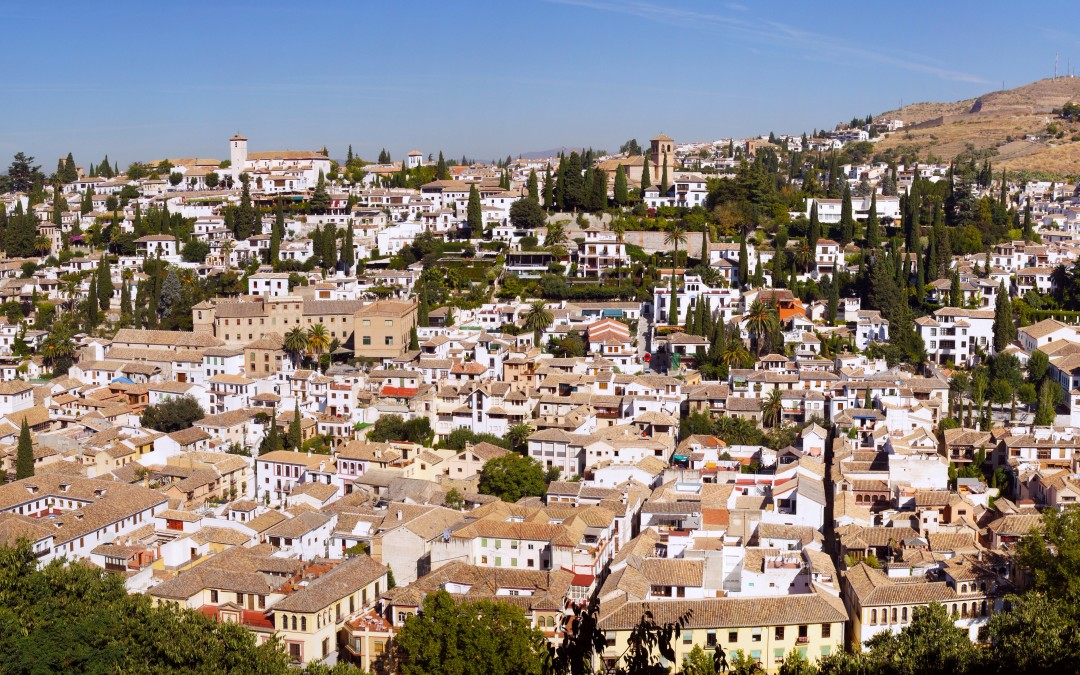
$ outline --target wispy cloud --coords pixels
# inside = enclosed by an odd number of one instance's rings
[[[638,0],[545,0],[551,3],[622,14],[658,23],[692,29],[723,29],[730,38],[799,50],[803,56],[834,59],[838,55],[860,62],[870,61],[946,80],[971,83],[988,84],[987,80],[975,74],[954,70],[915,54],[896,52],[886,52],[851,43],[845,43],[832,36],[807,31],[781,22],[758,18],[753,19],[719,13],[655,4]],[[728,3],[723,6],[732,12],[746,12],[747,7],[738,3]]]

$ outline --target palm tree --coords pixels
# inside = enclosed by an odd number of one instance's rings
[[[308,350],[309,345],[307,333],[301,328],[297,326],[285,334],[283,344],[284,350],[293,358],[294,366],[298,368],[300,359],[304,353]]]
[[[69,313],[73,313],[77,299],[81,296],[81,276],[74,274],[68,274],[61,278],[63,289],[63,293],[67,296]]]
[[[320,355],[328,349],[330,343],[329,334],[326,328],[323,324],[319,323],[311,327],[307,332],[308,348],[314,354],[316,361],[318,365]]]
[[[533,434],[533,429],[528,423],[519,423],[511,427],[507,432],[506,439],[510,444],[513,450],[518,451],[525,447],[529,435]]]
[[[736,338],[729,341],[720,358],[722,362],[730,368],[742,366],[748,363],[752,360],[748,350],[741,340]]]
[[[75,354],[75,348],[70,331],[66,328],[66,324],[62,323],[49,332],[42,345],[41,354],[47,365],[52,368],[59,359],[66,358],[73,358]]]
[[[554,222],[547,225],[547,232],[544,239],[545,246],[550,247],[557,246],[566,243],[567,239],[564,227],[562,222]]]
[[[777,388],[773,388],[761,404],[762,420],[764,425],[774,427],[778,426],[782,418],[782,392]]]
[[[678,262],[678,258],[679,244],[687,242],[686,228],[685,224],[680,221],[673,221],[668,226],[665,232],[664,241],[666,245],[671,245],[674,247],[673,268],[677,266]]]
[[[538,300],[531,303],[529,309],[524,318],[524,329],[534,332],[534,344],[539,346],[541,333],[549,327],[553,321],[553,315],[542,300]]]
[[[808,242],[803,241],[795,251],[795,260],[804,273],[808,271],[811,264],[815,260],[815,255]]]
[[[47,254],[51,251],[52,245],[51,239],[43,234],[37,236],[34,241],[35,248],[38,253],[43,256]]]
[[[750,306],[745,317],[748,331],[751,333],[757,355],[760,356],[763,343],[762,337],[775,327],[777,321],[776,314],[771,306],[757,299]]]

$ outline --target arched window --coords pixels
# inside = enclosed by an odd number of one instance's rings
[[[962,584],[960,589],[961,593],[966,593],[967,591],[967,584]]]
[[[871,612],[871,618],[870,622],[872,626],[877,624],[877,615],[878,613],[876,609],[872,609]]]
[[[965,618],[968,617],[968,604],[966,603],[961,603],[961,616]]]
[[[985,617],[988,613],[988,608],[987,601],[983,600],[981,604],[981,616]]]
[[[953,603],[952,608],[952,615],[954,618],[958,616],[959,615],[958,611],[958,607],[956,603]]]
[[[898,623],[898,611],[896,607],[893,607],[891,611],[891,622],[895,624],[896,623]]]
[[[306,615],[305,617],[301,617],[301,631],[307,631],[307,620]]]
[[[291,629],[295,631],[297,628],[297,622],[295,614],[291,619]]]
[[[908,608],[903,606],[901,615],[902,617],[902,621],[903,623],[907,623],[908,619]]]

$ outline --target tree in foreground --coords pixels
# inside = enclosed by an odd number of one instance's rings
[[[493,495],[507,502],[513,503],[526,496],[542,496],[546,491],[543,468],[535,459],[514,453],[509,453],[501,457],[490,460],[481,469],[478,489],[481,494]]]
[[[394,657],[397,672],[401,675],[538,675],[542,673],[542,656],[546,649],[544,636],[531,626],[520,608],[512,605],[484,600],[457,603],[445,590],[424,597],[421,614],[409,617],[394,641]]]
[[[34,476],[34,465],[33,448],[31,434],[27,420],[24,418],[22,422],[17,448],[16,469],[16,479],[19,480]]]
[[[141,425],[164,433],[169,433],[189,428],[197,421],[205,416],[205,412],[194,397],[187,395],[170,398],[158,404],[149,406],[145,409],[141,418]]]

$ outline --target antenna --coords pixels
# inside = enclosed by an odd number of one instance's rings
[[[1055,53],[1054,75],[1054,79],[1057,79],[1058,69],[1059,58],[1059,54]]]

